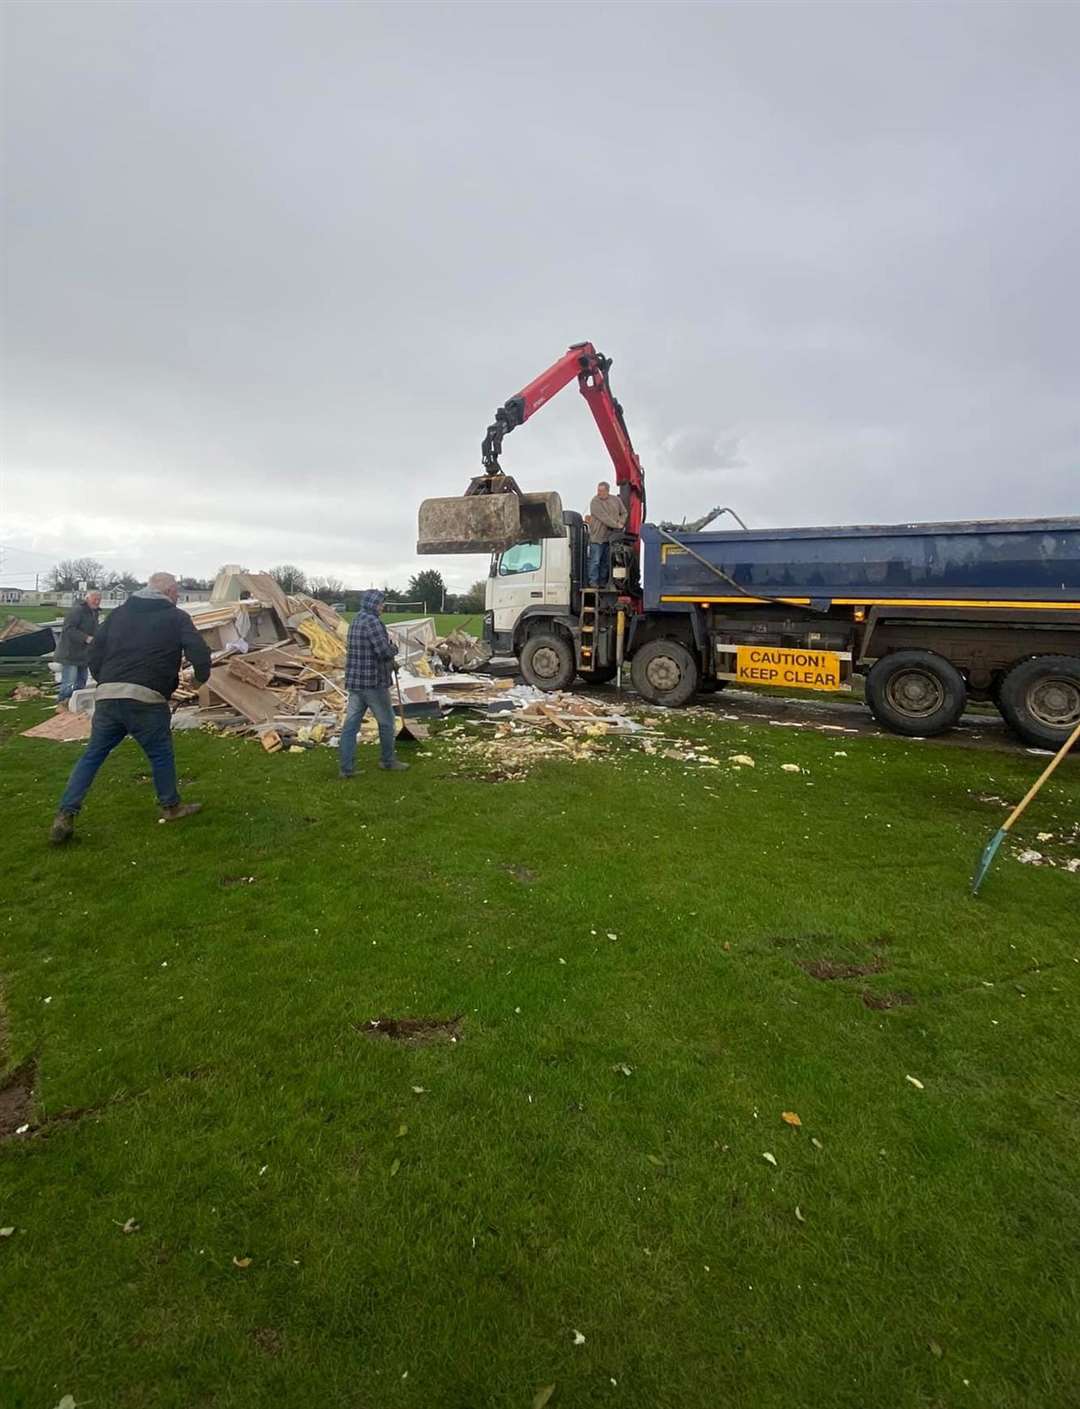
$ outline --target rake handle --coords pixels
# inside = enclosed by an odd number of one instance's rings
[[[1019,804],[1015,807],[1001,827],[1001,832],[1008,832],[1012,825],[1022,814],[1030,802],[1076,743],[1080,740],[1080,722],[1076,727],[1057,753],[1038,778],[1032,785]]]

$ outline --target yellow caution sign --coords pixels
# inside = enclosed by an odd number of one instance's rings
[[[751,684],[795,687],[822,690],[839,690],[844,688],[841,678],[841,660],[836,652],[785,648],[769,646],[737,646],[736,676],[739,681]]]

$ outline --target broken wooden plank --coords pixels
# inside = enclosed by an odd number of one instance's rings
[[[257,689],[264,690],[269,688],[272,676],[270,669],[261,667],[258,663],[243,656],[236,656],[231,658],[225,668],[229,675],[240,681]]]
[[[35,726],[22,732],[22,737],[46,739],[54,741],[82,741],[89,738],[92,726],[91,717],[87,714],[73,714],[64,708]]]
[[[235,678],[226,667],[216,667],[211,670],[209,679],[200,692],[200,700],[204,691],[230,705],[252,723],[262,723],[272,718],[281,708],[281,699],[271,691],[255,687]]]

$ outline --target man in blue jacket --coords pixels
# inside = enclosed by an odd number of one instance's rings
[[[409,766],[395,758],[395,722],[389,687],[396,651],[380,618],[384,601],[384,592],[372,590],[361,594],[359,610],[349,627],[346,653],[345,682],[348,693],[348,705],[339,740],[339,775],[345,779],[354,777],[357,735],[364,716],[369,708],[378,724],[381,751],[380,768],[402,772]]]
[[[106,618],[94,635],[89,652],[89,667],[97,683],[91,737],[72,772],[49,833],[52,844],[66,843],[73,835],[75,819],[100,767],[112,751],[129,733],[144,751],[151,765],[153,780],[163,820],[172,821],[200,811],[201,803],[182,804],[178,792],[168,699],[176,689],[182,657],[186,656],[200,685],[210,676],[210,651],[188,614],[177,608],[178,583],[169,573],[154,573],[145,589],[138,591]]]

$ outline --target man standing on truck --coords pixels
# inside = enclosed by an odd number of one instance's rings
[[[162,821],[173,821],[199,812],[202,804],[181,802],[178,790],[168,699],[177,687],[181,659],[186,656],[200,685],[210,674],[210,651],[188,614],[177,608],[178,584],[174,575],[160,571],[150,576],[147,587],[134,593],[123,605],[113,610],[94,635],[89,652],[89,666],[97,683],[91,732],[88,745],[72,771],[49,834],[52,844],[68,843],[74,832],[74,820],[105,758],[130,734],[149,759]]]
[[[345,682],[348,693],[348,705],[339,740],[339,771],[342,779],[354,777],[357,734],[366,712],[370,709],[378,725],[381,750],[380,766],[386,770],[403,771],[409,766],[395,758],[395,722],[389,687],[396,650],[380,617],[384,603],[384,592],[371,590],[361,594],[358,611],[349,627],[346,651]]]
[[[589,531],[588,564],[588,586],[607,586],[610,577],[610,540],[622,532],[627,521],[627,510],[620,498],[611,494],[609,482],[603,481],[598,484],[597,491],[591,502],[590,511],[586,518]]]
[[[86,686],[88,675],[88,661],[90,645],[98,626],[101,592],[92,588],[86,592],[82,600],[76,602],[65,615],[59,641],[55,651],[55,658],[62,668],[57,703],[63,705],[67,702],[74,691]]]

